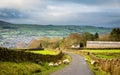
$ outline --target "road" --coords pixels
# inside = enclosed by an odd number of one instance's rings
[[[94,75],[92,71],[91,71],[83,57],[79,55],[71,53],[69,53],[72,58],[72,59],[71,63],[64,68],[49,75]]]

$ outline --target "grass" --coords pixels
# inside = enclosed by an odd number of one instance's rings
[[[93,53],[120,53],[120,49],[116,50],[115,49],[111,50],[82,50],[85,51]]]
[[[98,67],[95,67],[89,63],[90,64],[88,64],[91,69],[94,73],[96,75],[110,75],[110,73],[107,73],[103,71]],[[95,70],[95,68],[98,68],[98,70]]]
[[[97,56],[99,58],[112,59],[119,57],[119,55],[115,54],[108,54],[110,55],[104,54],[95,54],[95,56]]]
[[[45,63],[42,62],[42,64],[38,64],[27,62],[18,63],[12,62],[4,62],[0,61],[0,75],[47,75],[51,73],[64,67],[66,65],[63,64],[57,67],[49,67],[47,62]]]
[[[93,72],[95,75],[110,75],[110,74],[103,71],[98,67],[95,67],[91,64],[91,60],[93,60],[87,55],[83,56],[85,57],[86,60],[87,58],[87,62],[90,68]],[[95,68],[99,69],[97,70],[95,70]]]
[[[61,69],[67,65],[63,64],[57,67],[50,67],[50,69],[43,72],[40,73],[42,74],[38,73],[34,75],[47,75],[53,72]],[[71,60],[71,56],[67,54],[65,54],[62,59],[63,60],[67,59]]]
[[[48,63],[43,63],[45,64],[41,64],[48,69],[40,73],[36,73],[32,75],[48,75],[53,72],[61,69],[67,65],[63,64],[59,65],[61,66],[55,67],[50,67],[49,68]],[[62,60],[67,59],[71,60],[71,59],[70,55],[66,54],[65,54],[62,59]]]
[[[62,64],[57,67],[51,67],[47,64],[49,64],[49,62],[40,62],[42,61],[38,62],[38,64],[30,62],[23,62],[19,63],[13,62],[4,62],[0,61],[0,75],[48,75],[53,72],[63,68],[64,66],[65,68],[65,64]],[[57,51],[57,52],[49,50],[46,50],[42,51],[29,51],[32,52],[45,55],[49,54],[50,55],[56,55],[60,52]],[[65,54],[62,59],[58,60],[61,61],[65,59],[70,59],[70,56]],[[58,61],[57,59],[56,61]]]
[[[120,56],[120,50],[83,50],[83,51],[92,53],[96,56],[100,58],[110,59],[119,58]]]
[[[66,54],[65,54],[62,59],[63,60],[67,59],[71,61],[72,59],[70,55]]]
[[[103,71],[98,67],[95,67],[91,64],[91,60],[92,60],[88,55],[84,57],[86,58],[88,62],[87,62],[90,68],[94,73],[96,75],[110,75],[110,74]],[[97,70],[95,70],[95,68],[99,69]]]
[[[47,70],[45,70],[40,73],[35,73],[32,75],[49,75],[51,73],[61,69],[66,66],[63,64],[57,67],[48,67],[47,65]]]
[[[30,52],[39,54],[48,55],[56,55],[60,52],[57,51],[57,52],[50,50],[38,50],[34,51],[27,51]]]
[[[118,58],[120,57],[120,49],[118,50],[112,49],[114,50],[81,50],[84,52],[89,52],[93,54],[99,58],[111,59]],[[91,64],[91,60],[92,60],[89,55],[84,55],[83,53],[84,56],[87,60],[87,62],[90,68],[95,74],[96,75],[110,75],[110,73],[107,73],[103,71],[98,67],[100,66],[95,67],[95,66]],[[97,71],[96,69],[97,67]]]
[[[0,62],[0,74],[3,75],[30,75],[34,73],[43,71],[45,69],[41,68],[43,67],[39,65],[34,63],[25,62],[21,63],[7,62]]]

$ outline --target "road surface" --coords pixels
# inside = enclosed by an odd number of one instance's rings
[[[72,59],[71,63],[64,68],[49,75],[94,75],[92,71],[91,71],[83,57],[79,55],[71,53],[69,53],[72,58]]]

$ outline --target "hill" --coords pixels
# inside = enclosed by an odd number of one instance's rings
[[[28,24],[13,24],[8,22],[0,21],[0,34],[1,32],[0,37],[1,37],[0,40],[1,40],[0,42],[0,46],[11,48],[17,47],[15,46],[21,42],[23,42],[25,45],[26,46],[34,39],[44,37],[56,37],[60,38],[65,37],[72,33],[78,33],[83,34],[81,33],[88,32],[94,34],[97,32],[100,34],[110,33],[112,29],[112,28],[97,27],[93,26],[84,26],[78,25],[80,26],[74,25],[44,25]]]
[[[10,25],[13,24],[8,22],[2,21],[0,21],[0,25]]]

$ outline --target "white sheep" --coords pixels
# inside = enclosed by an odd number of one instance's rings
[[[47,65],[52,66],[54,66],[54,64],[55,63],[51,62]]]
[[[60,61],[57,63],[60,65],[63,63]]]
[[[85,62],[86,61],[89,59],[85,58]]]
[[[92,65],[96,63],[95,62],[94,60],[91,60],[91,63]]]
[[[59,64],[57,63],[55,63],[54,66],[59,66]]]
[[[63,61],[64,64],[69,64],[71,62],[67,59],[66,59],[64,60]]]

